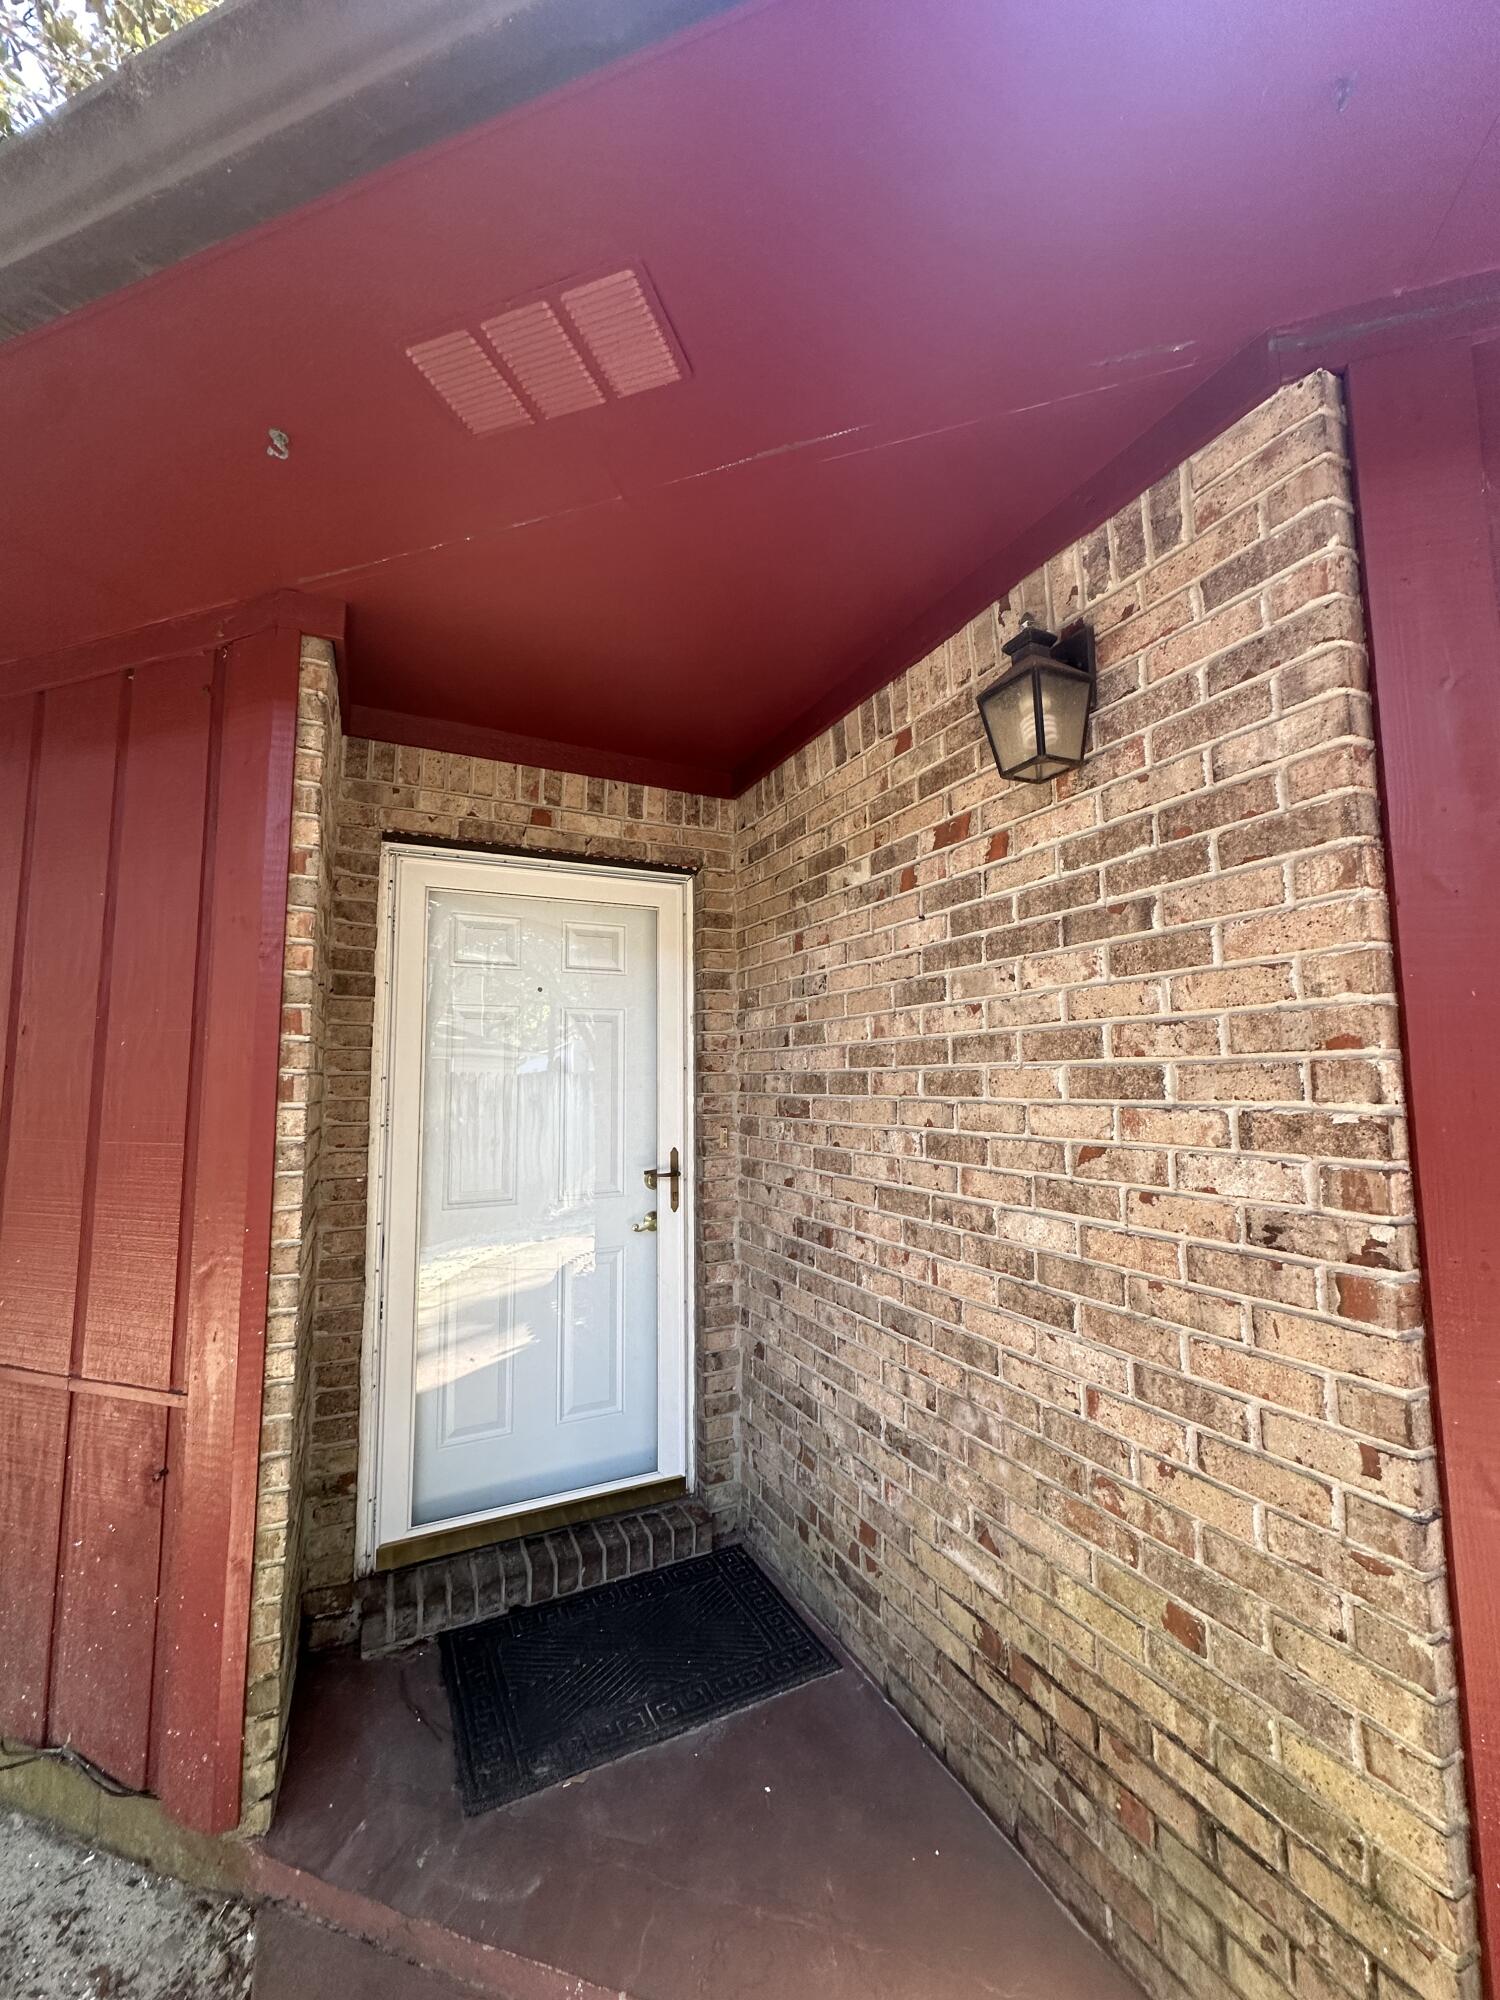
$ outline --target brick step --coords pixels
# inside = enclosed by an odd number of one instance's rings
[[[370,1659],[500,1614],[710,1552],[714,1545],[714,1523],[707,1509],[689,1499],[542,1533],[368,1577],[361,1585],[360,1654]]]

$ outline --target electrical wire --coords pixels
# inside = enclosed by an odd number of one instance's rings
[[[133,1798],[148,1796],[144,1789],[126,1785],[108,1775],[69,1745],[35,1747],[13,1744],[0,1737],[0,1777],[41,1762],[56,1762],[75,1770],[110,1797],[119,1798]]]

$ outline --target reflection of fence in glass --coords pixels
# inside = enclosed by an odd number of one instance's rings
[[[625,1110],[624,1011],[618,1008],[564,1009],[559,1071],[562,1096],[560,1196],[564,1207],[573,1207],[596,1197],[622,1194]]]
[[[445,1207],[508,1203],[517,1199],[519,1128],[516,1099],[518,1075],[517,1014],[514,1008],[453,1009],[445,1023],[447,1045],[443,1140]]]
[[[434,1110],[442,1123],[436,1132],[428,1124],[428,1140],[444,1163],[442,1204],[448,1208],[513,1203],[519,1198],[519,1162],[537,1163],[547,1139],[548,1108],[541,1088],[524,1088],[528,1075],[544,1086],[553,1009],[545,994],[528,992],[520,978],[524,940],[519,919],[450,908],[435,895],[428,902],[427,963],[428,1076],[443,1078]]]

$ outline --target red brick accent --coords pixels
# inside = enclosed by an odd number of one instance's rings
[[[402,1568],[365,1579],[358,1589],[363,1610],[359,1639],[361,1656],[374,1657],[514,1610],[706,1554],[714,1547],[714,1521],[707,1509],[690,1500],[620,1514]]]

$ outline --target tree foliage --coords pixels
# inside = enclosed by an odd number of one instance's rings
[[[177,28],[207,12],[216,0],[0,0],[0,138],[19,132]]]

